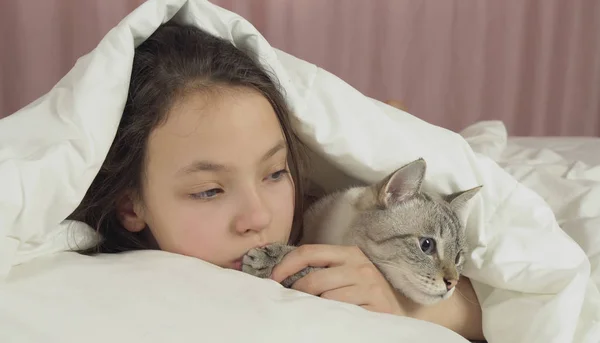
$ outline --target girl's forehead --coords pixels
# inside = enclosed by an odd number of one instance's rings
[[[167,121],[161,126],[155,129],[151,135],[148,146],[149,162],[155,161],[161,164],[167,164],[175,168],[191,163],[196,160],[203,160],[221,164],[233,164],[259,158],[272,148],[283,140],[283,133],[275,112],[267,99],[256,91],[245,91],[231,94],[225,92],[210,96],[200,93],[188,96],[177,104],[169,113]]]

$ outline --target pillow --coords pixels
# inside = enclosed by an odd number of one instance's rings
[[[460,336],[439,326],[413,319],[370,312],[356,306],[323,299],[284,288],[272,281],[257,278],[237,271],[222,269],[194,258],[157,251],[140,251],[129,253],[92,257],[66,252],[38,258],[13,268],[0,290],[0,342],[43,342],[47,343],[80,342],[282,342],[432,342],[467,343]]]

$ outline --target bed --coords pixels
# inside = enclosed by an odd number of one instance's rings
[[[597,139],[572,138],[546,139],[509,137],[501,122],[480,122],[457,134],[364,95],[329,72],[271,47],[252,25],[240,17],[202,0],[149,0],[124,19],[47,94],[0,122],[0,342],[63,342],[67,341],[180,342],[307,342],[466,342],[462,337],[431,323],[365,311],[358,307],[309,296],[239,272],[222,269],[196,259],[157,251],[87,257],[69,251],[73,244],[84,244],[92,233],[83,224],[64,220],[80,201],[99,168],[110,145],[124,105],[135,44],[148,37],[159,24],[172,18],[195,25],[257,52],[281,82],[294,115],[295,126],[301,139],[323,160],[313,166],[311,177],[321,188],[345,177],[375,183],[398,166],[422,156],[428,163],[426,186],[443,193],[484,184],[468,215],[468,240],[474,246],[464,272],[472,281],[483,308],[484,331],[489,342],[565,343],[598,343],[600,339],[600,301],[597,252],[600,236],[596,231],[600,210],[598,158],[593,156],[600,144]]]
[[[600,283],[600,238],[597,233],[600,223],[600,137],[529,137],[509,136],[501,121],[486,121],[472,125],[461,132],[473,149],[492,158],[506,171],[521,183],[540,194],[553,210],[562,229],[584,249],[592,265],[591,276],[596,283]]]
[[[95,259],[68,253],[60,253],[53,256],[40,258],[18,267],[0,288],[0,327],[10,325],[10,330],[0,330],[1,342],[37,342],[42,338],[48,342],[59,342],[64,335],[60,331],[69,330],[70,337],[87,337],[90,342],[101,342],[106,336],[95,323],[101,322],[120,335],[115,341],[146,341],[143,332],[157,332],[152,325],[161,325],[163,334],[154,337],[155,341],[179,339],[187,339],[186,333],[173,333],[172,329],[186,324],[178,323],[167,317],[171,310],[134,330],[122,318],[146,311],[157,314],[151,303],[189,313],[188,305],[219,306],[221,310],[210,315],[221,316],[225,313],[238,313],[223,319],[223,324],[207,330],[199,324],[197,333],[209,341],[237,341],[249,336],[241,329],[252,330],[242,324],[238,335],[221,335],[222,330],[229,330],[226,323],[249,314],[234,307],[259,308],[262,312],[260,321],[281,323],[287,307],[273,304],[274,295],[284,301],[294,301],[295,295],[273,292],[275,285],[253,284],[249,278],[242,286],[222,286],[233,283],[230,273],[221,274],[214,283],[187,275],[184,281],[203,283],[202,288],[224,287],[230,292],[252,292],[252,299],[244,298],[234,304],[211,303],[211,299],[202,297],[181,299],[174,294],[164,294],[158,299],[137,299],[133,302],[125,289],[144,287],[158,294],[161,290],[178,288],[185,294],[189,285],[172,283],[181,281],[181,274],[190,269],[207,272],[210,267],[202,263],[175,256],[165,257],[146,252],[144,258],[107,256]],[[596,282],[600,281],[598,269],[600,242],[588,239],[599,236],[577,231],[596,230],[600,219],[600,168],[600,138],[588,137],[508,137],[501,122],[482,122],[472,126],[461,133],[475,150],[489,154],[507,171],[517,179],[541,194],[557,213],[562,226],[584,249],[593,265],[592,276]],[[302,307],[294,306],[293,310],[303,312],[289,317],[311,316],[312,341],[336,340],[339,334],[336,329],[325,330],[314,324],[316,320],[326,321],[328,316],[337,316],[340,322],[355,323],[356,329],[368,325],[373,331],[362,329],[344,330],[358,342],[371,339],[374,331],[388,332],[386,338],[394,338],[389,333],[389,325],[395,322],[392,318],[366,315],[349,308],[340,308],[335,304],[316,304],[305,298],[295,299],[299,302],[305,302]],[[451,342],[463,341],[442,329],[438,331],[417,321],[409,323],[413,332],[404,331],[399,339],[413,338],[412,342],[424,342],[426,337],[443,338]],[[560,183],[570,184],[569,188],[582,187],[584,196],[566,197],[561,188],[551,186]],[[289,326],[270,331],[270,336],[287,335],[302,331]],[[120,312],[111,319],[99,317],[115,306]],[[82,267],[87,270],[85,279],[71,272]],[[194,320],[206,320],[206,312],[198,311]],[[119,276],[125,274],[136,276],[119,281]],[[17,319],[27,319],[37,324],[24,322]],[[11,294],[10,300],[1,296]],[[423,336],[421,330],[430,330]],[[314,312],[317,307],[322,315]]]
[[[600,285],[600,239],[597,232],[600,227],[600,138],[594,137],[513,137],[508,139],[506,148],[498,161],[501,166],[518,180],[541,195],[548,203],[557,217],[562,229],[574,239],[585,251],[592,265],[591,278]]]

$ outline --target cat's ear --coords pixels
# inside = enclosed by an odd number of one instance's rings
[[[449,204],[451,208],[458,216],[464,225],[466,220],[464,210],[467,203],[472,197],[476,195],[483,186],[478,186],[464,191],[460,191],[446,196],[444,198]]]
[[[381,207],[386,207],[393,203],[399,202],[409,198],[419,192],[423,181],[426,170],[426,163],[424,159],[421,158],[400,168],[386,178],[378,184],[378,202]]]

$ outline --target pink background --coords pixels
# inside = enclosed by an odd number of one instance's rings
[[[579,135],[600,136],[600,0],[255,0],[218,0],[214,3],[239,13],[253,23],[274,46],[318,65],[336,74],[367,95],[382,100],[393,98],[404,102],[409,112],[432,123],[457,131],[478,120],[499,119],[506,123],[511,135]],[[78,57],[94,48],[103,35],[128,13],[140,4],[142,0],[42,0],[12,1],[0,1],[0,117],[14,112],[48,91],[71,68]]]

